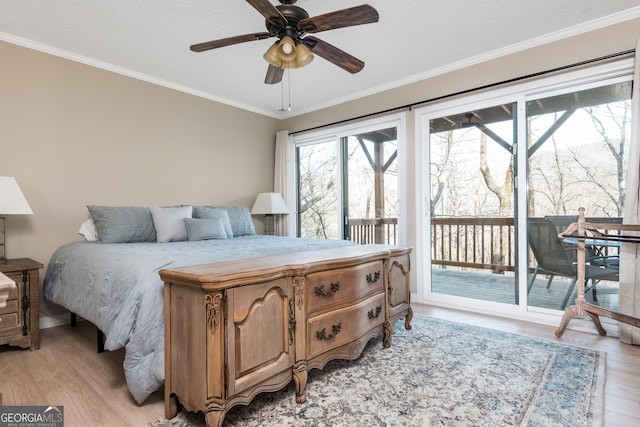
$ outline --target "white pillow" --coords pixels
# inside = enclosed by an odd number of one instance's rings
[[[87,219],[89,220],[84,221],[81,226],[79,230],[79,234],[83,235],[86,241],[98,241],[98,236],[97,231],[94,223],[92,219]]]
[[[188,234],[184,219],[192,217],[192,206],[182,206],[178,207],[151,207],[150,210],[153,220],[156,232],[158,242],[184,241],[188,240]]]

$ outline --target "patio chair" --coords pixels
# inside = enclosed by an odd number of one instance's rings
[[[561,305],[561,309],[564,310],[574,290],[577,279],[576,257],[577,251],[577,246],[564,244],[558,237],[558,228],[547,218],[528,218],[528,242],[537,263],[528,284],[529,293],[538,274],[544,274],[549,276],[547,288],[551,286],[552,281],[555,276],[570,277],[571,281]],[[597,282],[601,280],[618,280],[618,270],[617,266],[607,264],[603,257],[597,256],[588,256],[585,271],[585,286],[590,280],[592,292]]]
[[[611,249],[611,245],[604,247],[596,245],[585,244],[586,256],[586,260],[593,266],[616,269],[619,269],[619,257],[618,253],[611,255],[607,249]],[[570,224],[578,221],[577,215],[563,215],[561,216],[545,216],[545,218],[552,222],[556,227],[557,232],[560,233],[566,230]],[[597,223],[597,222],[622,223],[622,218],[588,218],[587,221]],[[592,284],[591,289],[593,300],[597,302],[597,293],[596,286],[597,280],[592,280]],[[574,247],[574,245],[562,245],[566,247]],[[590,289],[584,288],[588,291]]]

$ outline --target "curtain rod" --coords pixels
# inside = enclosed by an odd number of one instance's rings
[[[411,110],[413,108],[420,105],[479,91],[540,76],[577,67],[628,55],[635,53],[635,49],[623,51],[571,64],[550,69],[505,80],[498,82],[480,86],[473,88],[412,103],[354,117],[289,133],[289,135],[295,135],[301,133],[358,120],[405,109]]]

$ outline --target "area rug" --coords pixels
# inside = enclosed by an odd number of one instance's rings
[[[562,426],[602,426],[603,414],[606,353],[599,352],[549,341],[416,315],[412,323],[412,330],[405,330],[401,321],[395,325],[390,349],[383,349],[380,339],[371,341],[356,361],[332,361],[322,370],[315,369],[310,372],[306,389],[307,403],[295,404],[293,383],[280,392],[260,394],[250,405],[233,407],[226,415],[223,427],[259,427],[309,426],[318,427],[401,426]],[[203,413],[181,413],[173,420],[159,419],[144,427],[205,427]]]

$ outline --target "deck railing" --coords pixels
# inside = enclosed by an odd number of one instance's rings
[[[367,244],[376,243],[392,245],[397,245],[397,218],[360,218],[358,219],[349,219],[349,240],[361,244]]]
[[[515,256],[513,218],[448,218],[432,218],[432,258],[434,264],[443,265],[489,269],[496,271],[514,271]],[[361,244],[381,243],[393,245],[397,244],[397,218],[361,218],[357,219],[349,219],[349,240]]]
[[[503,217],[434,217],[431,218],[432,236],[431,248],[432,252],[432,263],[438,265],[477,268],[490,270],[498,272],[515,270],[515,242],[514,219]]]
[[[515,270],[515,253],[516,247],[514,218],[510,217],[431,217],[431,251],[432,263],[437,265],[463,267],[501,272]],[[397,218],[369,218],[365,219],[349,219],[350,240],[360,244],[380,243],[393,245],[397,243]],[[621,222],[621,218],[589,218],[590,222]],[[533,263],[533,257],[529,257]]]

